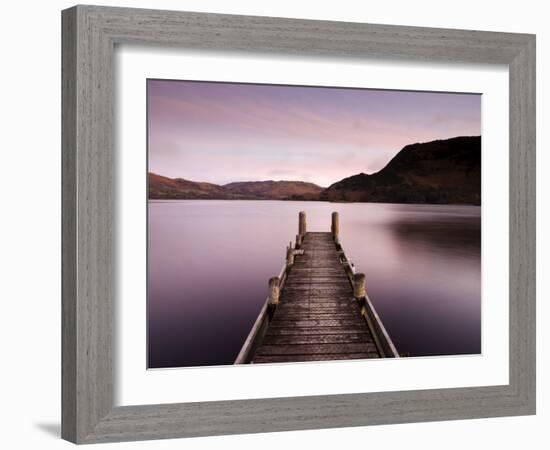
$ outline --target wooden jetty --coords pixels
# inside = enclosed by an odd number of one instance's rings
[[[321,361],[394,357],[400,356],[366,293],[364,274],[356,273],[354,267],[341,247],[339,239],[339,216],[337,212],[332,213],[331,232],[306,232],[306,214],[300,211],[298,232],[295,243],[288,246],[286,261],[278,276],[269,279],[269,294],[234,364]]]

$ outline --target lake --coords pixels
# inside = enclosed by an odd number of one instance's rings
[[[308,231],[330,231],[331,211],[340,212],[340,242],[357,270],[366,274],[367,293],[400,353],[412,356],[475,354],[481,353],[481,208],[477,206],[419,205],[274,201],[174,200],[148,202],[148,366],[152,368],[232,364],[266,299],[268,278],[278,275],[284,262],[288,243],[295,238],[298,228],[298,211],[306,211]]]

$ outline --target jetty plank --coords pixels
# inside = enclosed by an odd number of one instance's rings
[[[269,363],[292,362],[330,361],[356,359],[376,358],[377,356],[364,352],[366,353],[339,354],[341,353],[318,355],[320,354],[312,355],[282,355],[260,356],[254,358],[254,363]]]
[[[301,334],[277,335],[266,336],[264,340],[264,344],[269,345],[294,344],[314,344],[325,343],[329,344],[342,343],[369,342],[369,337],[367,333],[361,332],[352,332],[354,333],[344,334],[339,333],[333,334],[321,334],[323,335]]]

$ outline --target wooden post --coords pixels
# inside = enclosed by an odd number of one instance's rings
[[[296,237],[295,248],[298,249],[301,247],[302,239],[302,238],[300,234],[297,234]]]
[[[342,248],[340,244],[339,237],[340,236],[336,235],[334,237],[334,242],[336,246],[337,250],[339,250],[339,252]]]
[[[273,277],[269,279],[269,304],[275,306],[279,303],[279,295],[280,291],[279,286],[279,278],[277,277]]]
[[[365,275],[362,273],[357,273],[355,274],[354,275],[353,281],[354,291],[354,297],[358,300],[360,300],[366,297],[365,282]]]
[[[299,214],[299,234],[302,236],[304,236],[306,232],[306,215],[304,211],[300,211]]]
[[[339,213],[337,212],[332,212],[332,217],[331,230],[333,237],[335,239],[335,243],[339,235]]]
[[[295,251],[292,247],[288,247],[287,250],[286,260],[287,268],[290,268],[294,263]]]
[[[347,262],[343,262],[342,264],[345,272],[349,279],[351,280],[353,279],[353,275],[350,264]]]

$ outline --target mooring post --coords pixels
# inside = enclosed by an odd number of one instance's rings
[[[291,267],[294,263],[295,251],[296,250],[291,247],[290,246],[287,250],[286,261],[287,269]]]
[[[356,273],[353,278],[353,282],[354,294],[355,299],[360,300],[364,299],[366,297],[365,282],[365,275],[362,273]]]
[[[334,240],[337,241],[339,234],[339,213],[337,212],[332,212],[331,232]]]
[[[301,245],[302,239],[300,234],[298,234],[296,235],[295,248],[298,249],[302,246]]]
[[[344,271],[350,280],[353,280],[353,273],[350,264],[346,261],[345,260],[342,264]]]
[[[304,211],[300,211],[299,214],[299,233],[302,237],[305,235],[306,231],[306,215]]]
[[[279,302],[279,295],[280,291],[279,284],[279,277],[273,277],[269,279],[269,304],[273,306],[276,306]]]

